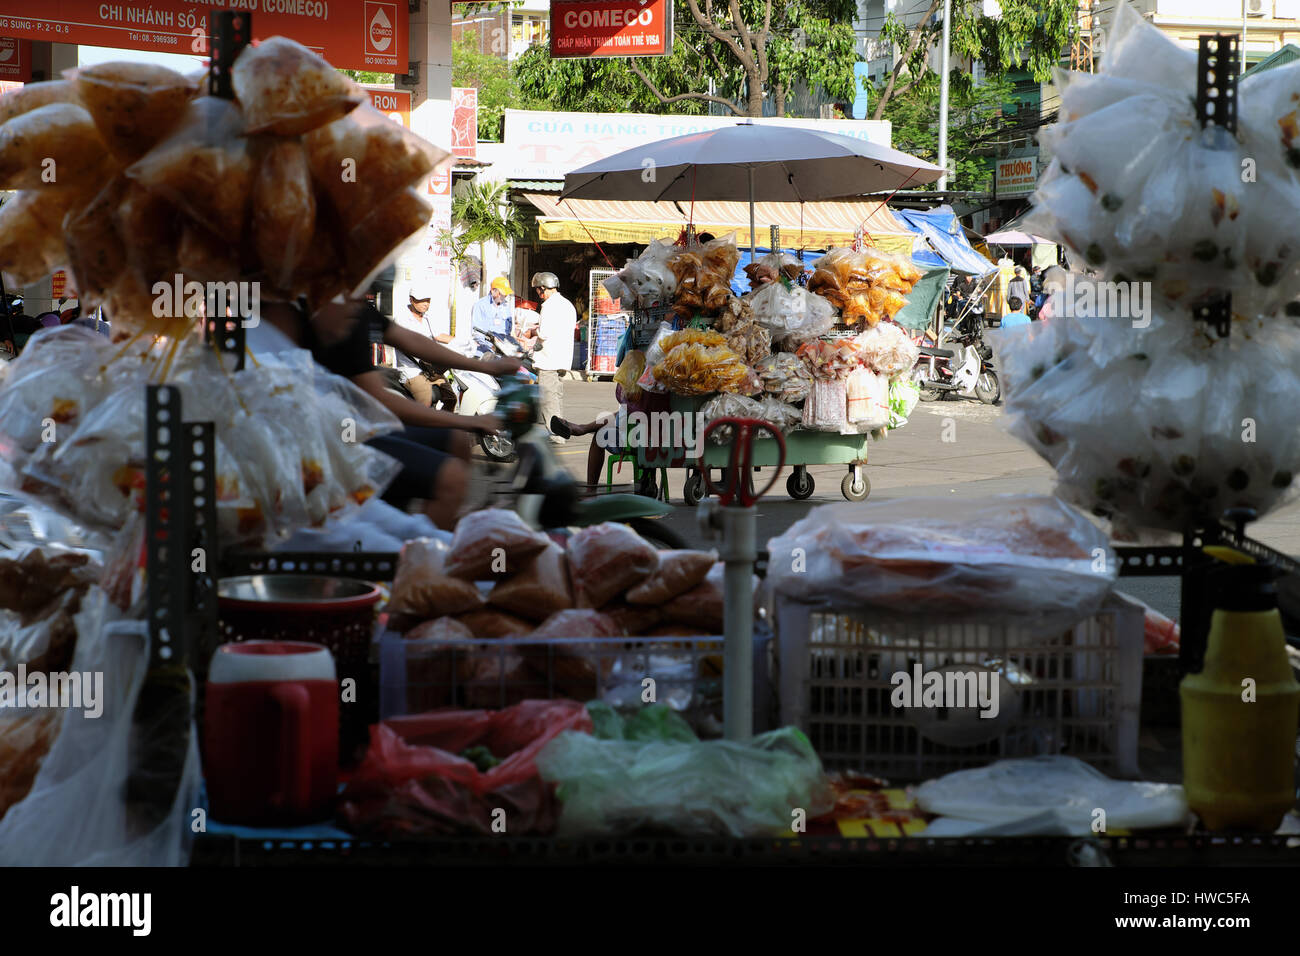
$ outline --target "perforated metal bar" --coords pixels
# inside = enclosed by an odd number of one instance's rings
[[[199,679],[205,678],[208,662],[218,642],[217,557],[219,550],[215,485],[215,425],[210,422],[185,424],[187,455],[185,498],[187,512],[190,520],[189,537],[190,548],[183,558],[191,582],[189,611],[190,665]]]
[[[222,576],[261,574],[318,574],[350,577],[368,581],[391,581],[394,577],[399,555],[393,552],[320,553],[316,552],[245,552],[224,555],[221,562]]]
[[[1225,293],[1220,297],[1212,300],[1204,301],[1193,306],[1191,310],[1194,319],[1209,326],[1219,338],[1226,338],[1230,335],[1232,308],[1231,295]]]
[[[242,10],[211,11],[209,18],[210,65],[208,83],[210,96],[233,100],[234,93],[229,70],[242,49],[250,42],[252,35],[252,18],[250,12]]]
[[[185,635],[192,580],[188,574],[189,564],[180,559],[190,535],[188,509],[184,486],[186,451],[180,391],[172,385],[146,387],[146,587],[151,645],[151,665],[155,667],[188,661]]]
[[[1198,118],[1202,127],[1218,126],[1232,133],[1237,132],[1237,84],[1240,66],[1240,36],[1236,34],[1215,34],[1199,36],[1197,94],[1196,105]]]
[[[242,318],[238,316],[208,316],[205,320],[204,329],[205,341],[215,342],[216,348],[224,356],[233,356],[233,370],[243,370],[245,366],[246,342],[245,328]]]

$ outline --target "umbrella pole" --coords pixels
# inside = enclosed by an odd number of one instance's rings
[[[751,263],[753,262],[756,254],[755,213],[754,178],[754,169],[752,164],[748,169],[749,203],[750,234],[751,240],[750,246],[751,252]]]

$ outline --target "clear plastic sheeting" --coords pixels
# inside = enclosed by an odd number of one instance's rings
[[[937,837],[976,835],[1095,835],[1099,825],[1107,829],[1152,829],[1183,826],[1190,815],[1181,785],[1114,780],[1075,758],[1064,756],[1045,756],[1032,758],[1001,761],[985,767],[959,771],[921,784],[914,793],[920,810],[941,816],[927,827],[924,835]]]
[[[1068,623],[1097,609],[1113,587],[1116,567],[1106,534],[1078,512],[1055,498],[1044,496],[1006,495],[963,501],[923,498],[899,499],[878,503],[827,505],[815,509],[769,543],[769,579],[779,596],[796,601],[875,608],[895,615],[947,615],[956,620],[969,615],[993,615],[998,619],[1043,625],[1059,620]]]

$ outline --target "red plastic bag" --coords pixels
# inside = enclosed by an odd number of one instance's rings
[[[467,832],[491,833],[496,809],[504,809],[508,834],[551,833],[559,814],[552,788],[541,780],[536,767],[536,755],[557,735],[568,729],[588,733],[594,728],[583,704],[573,701],[530,700],[501,711],[440,711],[391,719],[371,727],[371,744],[364,761],[340,797],[339,818],[353,833],[392,836]],[[475,745],[485,747],[503,762],[485,772],[458,754]]]

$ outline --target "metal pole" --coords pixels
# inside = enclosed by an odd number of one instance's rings
[[[750,245],[751,257],[751,263],[753,262],[756,254],[755,213],[754,176],[754,169],[752,165],[748,168],[749,202],[749,212],[751,241]]]
[[[945,171],[938,181],[937,187],[940,192],[945,191],[947,187],[947,159],[949,80],[950,12],[951,0],[944,0],[942,39],[942,65],[939,112],[939,128],[938,163]]]
[[[1248,23],[1247,0],[1242,0],[1242,25],[1241,40],[1240,71],[1239,75],[1244,74],[1247,65],[1246,56],[1246,51]]]
[[[724,530],[722,556],[725,563],[724,582],[725,628],[724,663],[724,732],[726,740],[747,741],[753,736],[753,569],[756,558],[756,511],[754,507],[727,506],[721,509]],[[743,482],[747,478],[742,474],[736,479]]]

